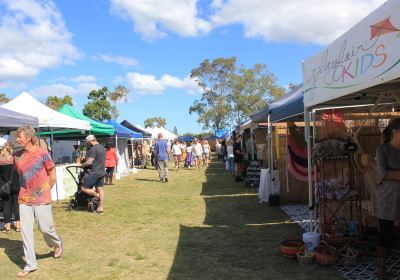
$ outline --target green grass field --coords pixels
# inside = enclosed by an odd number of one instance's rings
[[[316,266],[308,268],[300,267],[296,261],[282,257],[279,250],[279,242],[286,237],[300,236],[301,231],[279,208],[269,208],[266,204],[259,204],[255,191],[244,188],[242,183],[235,183],[233,179],[224,172],[222,163],[213,162],[208,169],[197,170],[193,169],[170,170],[170,183],[160,183],[156,170],[146,170],[126,177],[118,181],[115,186],[106,187],[106,206],[104,214],[99,215],[83,211],[67,211],[66,202],[53,205],[54,220],[57,231],[63,238],[65,245],[65,255],[60,259],[53,259],[39,232],[35,232],[37,253],[39,257],[37,271],[29,275],[26,279],[123,279],[148,280],[165,279],[208,279],[342,279],[333,269]],[[23,266],[23,254],[20,236],[14,230],[10,235],[0,234],[0,280],[15,279],[15,275]]]

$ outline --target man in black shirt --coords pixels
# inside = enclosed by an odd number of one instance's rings
[[[98,214],[104,212],[104,176],[106,175],[105,166],[105,153],[106,151],[104,147],[98,143],[96,139],[93,135],[90,135],[86,137],[87,144],[91,147],[86,156],[86,162],[79,166],[83,168],[88,168],[88,176],[86,177],[82,186],[82,191],[87,194],[94,197],[94,199],[99,201],[99,205],[97,209]],[[92,189],[95,187],[96,191]]]
[[[234,156],[236,168],[236,181],[240,181],[242,180],[243,164],[243,157],[244,153],[242,150],[242,136],[237,134],[236,139],[234,146]]]

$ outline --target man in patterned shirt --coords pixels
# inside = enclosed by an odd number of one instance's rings
[[[26,276],[37,269],[37,264],[34,245],[34,238],[33,229],[35,220],[39,230],[43,235],[45,241],[49,247],[54,249],[54,258],[60,258],[63,253],[63,244],[61,238],[57,234],[53,225],[53,220],[51,206],[51,189],[56,180],[55,167],[53,162],[47,151],[40,147],[36,146],[37,140],[34,129],[31,126],[27,125],[19,128],[16,134],[16,141],[22,149],[14,154],[14,160],[15,166],[20,178],[21,188],[18,199],[20,212],[21,230],[24,252],[26,264],[23,270],[16,275],[21,278]]]

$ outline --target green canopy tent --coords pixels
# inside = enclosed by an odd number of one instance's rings
[[[90,125],[90,131],[86,132],[83,132],[79,130],[61,130],[53,131],[54,137],[58,139],[72,139],[83,138],[88,134],[92,134],[96,136],[107,136],[105,137],[113,136],[115,132],[114,126],[103,123],[90,118],[78,111],[73,107],[66,104],[57,111],[68,116],[82,120],[88,121]],[[40,135],[46,135],[50,133],[44,132]]]

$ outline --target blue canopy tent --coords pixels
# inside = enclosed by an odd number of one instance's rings
[[[114,126],[115,130],[115,135],[120,138],[130,138],[139,139],[143,138],[143,135],[134,131],[113,120],[110,120],[106,122],[106,124]]]
[[[266,122],[268,117],[269,109],[268,104],[266,107],[258,111],[252,115],[251,116],[251,120],[253,123]]]
[[[115,138],[115,144],[117,153],[122,160],[119,160],[118,165],[117,172],[123,172],[123,170],[127,169],[129,165],[129,153],[127,149],[128,144],[128,140],[137,139],[142,139],[143,135],[139,133],[133,131],[113,120],[110,120],[106,122],[106,124],[113,126],[115,130],[114,136]],[[131,143],[132,153],[133,155],[133,143]]]
[[[127,128],[134,132],[143,134],[142,135],[142,138],[151,138],[151,133],[148,132],[143,129],[136,126],[132,124],[126,120],[125,120],[121,122],[121,126],[122,125]]]
[[[182,142],[192,142],[194,138],[193,136],[184,136],[177,138]]]
[[[271,122],[275,122],[286,121],[290,119],[303,118],[304,113],[303,90],[302,84],[297,86],[291,91],[281,99],[269,105],[269,109],[270,119]]]
[[[274,123],[292,121],[303,121],[304,112],[303,91],[303,85],[301,84],[294,88],[287,94],[279,100],[273,103],[269,104],[268,117],[267,115],[268,125],[268,150],[270,154],[270,159],[269,165],[273,171],[274,167],[274,162],[273,147],[272,124]],[[288,178],[288,162],[286,162],[286,179],[287,191],[289,191]]]

